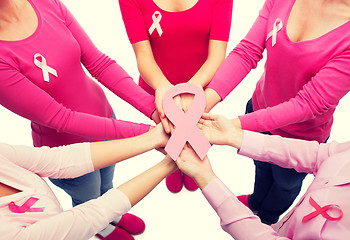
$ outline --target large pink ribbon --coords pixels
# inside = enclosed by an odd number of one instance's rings
[[[315,217],[320,214],[325,218],[328,220],[332,221],[336,221],[341,219],[343,216],[343,212],[340,207],[340,206],[334,204],[330,204],[323,207],[322,207],[316,203],[316,202],[311,196],[309,199],[310,204],[317,210],[303,217],[302,222],[305,222]],[[327,212],[327,211],[332,208],[337,209],[340,213],[338,217],[331,217]]]
[[[8,204],[9,209],[13,212],[16,213],[34,212],[42,212],[44,211],[44,207],[38,208],[31,208],[39,199],[37,198],[31,197],[21,206],[16,205],[13,201]]]
[[[268,34],[266,40],[267,41],[271,36],[272,38],[272,47],[276,44],[277,40],[277,35],[278,31],[280,31],[282,29],[283,25],[282,21],[279,17],[274,23],[273,28]]]
[[[180,154],[187,141],[189,142],[194,150],[201,159],[203,159],[207,153],[211,145],[196,125],[201,117],[206,105],[206,101],[204,93],[198,86],[190,83],[182,83],[175,86],[168,91],[163,100],[163,108],[166,115],[171,122],[175,125],[175,129],[166,146],[165,149],[172,159],[176,160]],[[193,102],[187,112],[185,113],[175,104],[173,97],[182,93],[187,93],[194,94]]]

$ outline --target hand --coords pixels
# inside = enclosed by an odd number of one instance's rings
[[[186,93],[184,93],[180,95],[181,99],[181,107],[182,111],[184,111],[186,113],[190,107],[192,103],[194,98],[194,94]]]
[[[157,124],[161,122],[161,120],[159,114],[157,110],[156,110],[152,113],[151,118],[156,124]]]
[[[150,127],[150,132],[151,130],[153,135],[154,133],[154,137],[153,137],[156,141],[156,145],[155,147],[157,150],[163,148],[167,144],[169,137],[169,135],[165,132],[163,127],[162,124],[158,124],[158,125]],[[162,152],[161,150],[160,152]]]
[[[212,170],[209,160],[207,156],[202,160],[198,157],[194,150],[186,145],[185,146],[179,157],[176,161],[176,163],[179,169],[188,175],[195,179],[195,180],[201,189],[203,189],[212,179],[216,177]]]
[[[211,144],[225,145],[229,145],[234,147],[238,149],[241,147],[243,135],[243,131],[240,124],[240,120],[238,118],[230,120],[225,117],[221,115],[210,114],[208,113],[203,113],[202,117],[199,121],[198,126],[204,134],[208,139]]]
[[[163,108],[163,101],[164,97],[169,90],[173,87],[173,85],[169,83],[170,84],[165,84],[155,90],[155,105],[157,110],[159,114],[160,120],[161,121],[163,126],[166,133],[170,133],[173,129],[174,128],[166,117]],[[175,104],[181,108],[181,100],[180,96],[175,96],[174,98]]]

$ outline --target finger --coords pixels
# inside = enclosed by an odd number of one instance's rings
[[[202,116],[203,119],[208,120],[214,121],[217,120],[219,115],[214,114],[210,113],[203,113]]]
[[[166,118],[161,118],[161,122],[165,132],[168,134],[171,132],[171,128],[170,128],[168,119]]]

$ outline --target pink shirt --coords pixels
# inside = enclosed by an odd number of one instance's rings
[[[94,236],[94,234],[105,228],[109,222],[127,212],[131,207],[129,200],[122,192],[116,189],[112,189],[102,196],[97,199],[91,200],[64,212],[57,198],[42,177],[61,178],[71,178],[83,175],[94,170],[91,159],[90,148],[88,143],[81,143],[63,147],[53,148],[44,147],[40,148],[35,148],[23,146],[13,146],[0,143],[0,182],[19,190],[19,193],[14,194],[0,198],[0,239],[9,240],[23,240],[27,239],[46,240],[50,239],[61,240],[85,240]],[[19,207],[31,197],[40,199],[31,207],[36,208],[44,208],[44,212],[33,212],[15,213],[9,210],[8,204],[12,201]]]
[[[196,4],[187,10],[178,12],[172,12],[166,11],[157,6],[153,0],[119,0],[121,11],[129,39],[132,44],[140,41],[149,40],[151,45],[153,54],[156,62],[162,71],[165,77],[174,85],[185,82],[191,79],[207,59],[208,53],[209,40],[215,40],[228,41],[231,23],[233,0],[198,0]],[[154,95],[153,89],[140,77],[140,86]],[[160,35],[156,27],[153,31],[149,31],[156,22],[163,33]],[[160,15],[153,15],[158,11]]]
[[[313,239],[334,240],[347,239],[350,235],[350,166],[350,142],[342,143],[333,142],[325,144],[320,144],[315,141],[306,141],[259,134],[254,132],[244,131],[243,142],[239,154],[262,161],[273,163],[285,168],[293,168],[300,172],[312,173],[315,177],[305,194],[293,210],[286,214],[284,218],[271,227],[261,223],[259,219],[233,195],[221,181],[217,179],[212,181],[203,189],[203,193],[220,217],[222,227],[235,239],[253,240],[260,239],[266,240],[279,239],[309,240]],[[303,217],[317,210],[309,203],[310,197],[321,207],[331,204],[337,204],[343,212],[343,216],[340,220],[334,221],[328,220],[320,214],[303,223]],[[325,212],[333,217],[340,217],[340,211],[333,209]]]
[[[35,146],[55,146],[79,142],[130,137],[146,132],[150,126],[111,119],[113,112],[101,87],[84,72],[82,63],[90,74],[106,87],[141,111],[149,118],[155,108],[153,103],[154,98],[139,87],[117,63],[99,51],[93,44],[89,38],[65,6],[58,0],[28,0],[34,9],[38,19],[38,27],[32,35],[25,39],[17,41],[0,41],[0,104],[19,115],[32,121],[33,138]],[[34,57],[38,53],[46,59],[38,58],[35,64]],[[47,82],[43,75],[45,71],[49,73]],[[57,70],[57,77],[53,74],[51,69]],[[47,66],[51,68],[49,72]]]
[[[267,0],[250,31],[237,47],[232,51],[218,70],[208,87],[216,90],[223,99],[227,96],[257,64],[262,57],[263,51],[267,49],[267,58],[264,72],[257,84],[252,98],[255,113],[239,116],[244,129],[260,132],[268,131],[281,136],[324,142],[329,135],[333,120],[333,113],[339,101],[350,90],[350,34],[350,21],[335,29],[313,40],[297,42],[292,42],[287,35],[286,25],[295,0]],[[272,46],[274,37],[277,42]],[[274,32],[273,37],[268,34]]]

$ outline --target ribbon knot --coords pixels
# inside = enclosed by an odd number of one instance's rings
[[[44,207],[40,208],[31,208],[39,199],[37,198],[31,197],[21,206],[16,205],[13,201],[8,204],[9,209],[13,212],[16,213],[34,212],[42,212],[44,211]]]
[[[34,56],[34,64],[42,70],[44,81],[49,82],[49,73],[57,77],[58,76],[56,70],[48,66],[45,57],[38,53],[37,52]],[[41,61],[37,59],[40,58],[41,58]]]
[[[152,34],[155,29],[156,29],[160,37],[161,37],[161,36],[163,32],[162,27],[161,29],[160,23],[162,16],[160,12],[159,11],[155,11],[152,16],[153,23],[152,24],[150,28],[149,29],[150,36]]]
[[[274,23],[273,28],[268,34],[266,40],[267,41],[271,36],[272,38],[272,47],[276,44],[277,40],[277,35],[278,31],[280,31],[282,29],[283,25],[282,21],[279,17]]]
[[[311,196],[309,199],[310,204],[317,210],[303,217],[302,222],[305,222],[315,217],[320,214],[325,218],[328,220],[332,221],[336,221],[341,219],[343,216],[343,212],[340,207],[340,206],[334,204],[330,204],[323,207],[322,207],[316,203],[316,202]],[[327,211],[332,208],[333,208],[339,211],[339,213],[340,213],[338,217],[331,217],[327,212]]]
[[[206,103],[204,92],[196,85],[189,83],[182,83],[175,86],[168,91],[163,100],[163,106],[165,114],[168,118],[176,127],[165,148],[166,151],[173,160],[176,160],[180,154],[186,142],[189,142],[194,150],[201,159],[203,159],[207,153],[211,145],[196,125],[201,117],[201,116],[204,111]],[[173,97],[182,93],[190,93],[195,95],[193,101],[187,112],[185,113],[175,104]]]

